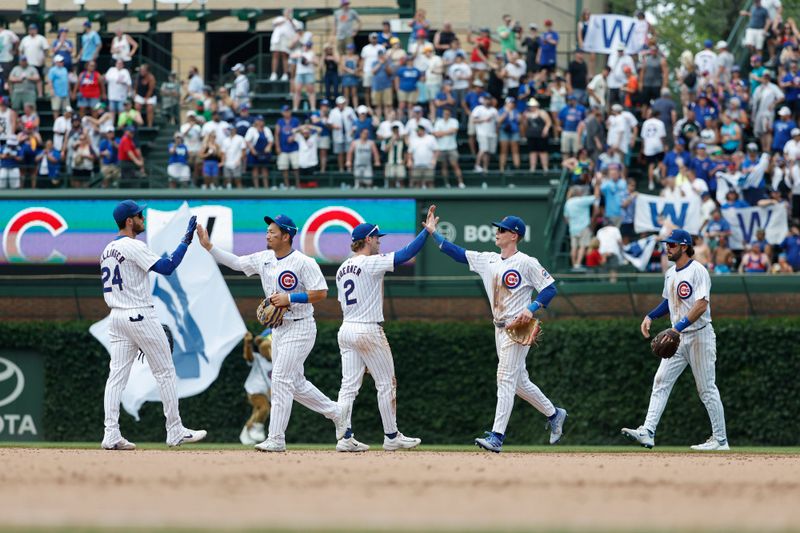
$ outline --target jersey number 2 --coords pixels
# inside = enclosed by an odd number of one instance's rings
[[[111,275],[111,271],[109,267],[104,267],[101,269],[103,286],[103,292],[112,292],[113,285],[118,285],[119,290],[122,291],[123,289],[123,284],[118,264],[114,269],[113,278]],[[111,286],[106,286],[109,280],[111,277]]]
[[[346,305],[350,305],[358,303],[356,298],[350,298],[350,297],[354,290],[355,284],[353,280],[346,280],[343,285],[345,289],[345,301]]]

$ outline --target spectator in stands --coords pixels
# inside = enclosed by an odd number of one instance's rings
[[[724,86],[730,83],[735,60],[733,55],[729,50],[728,43],[723,40],[716,43],[717,55],[717,59],[716,63],[717,71],[717,77],[719,84]]]
[[[731,272],[735,263],[735,256],[733,252],[729,247],[728,242],[728,236],[723,234],[719,236],[717,241],[716,246],[712,247],[712,256],[713,272],[716,274],[726,274]]]
[[[743,42],[750,50],[751,54],[763,51],[766,36],[766,32],[770,22],[768,11],[762,5],[761,0],[754,0],[750,11],[740,11],[740,16],[745,16],[750,18]]]
[[[17,53],[20,41],[20,40],[16,33],[12,31],[7,27],[0,29],[0,71],[6,75],[10,72],[14,65],[14,59]]]
[[[48,56],[49,44],[46,38],[38,33],[38,24],[33,23],[28,25],[28,34],[19,42],[19,50],[20,56],[25,56],[29,66],[34,67],[38,73],[38,77],[36,81],[36,93],[39,97],[43,97],[43,86],[42,81],[44,74],[44,68],[46,60]]]
[[[589,248],[586,254],[585,261],[586,267],[592,271],[597,271],[602,265],[604,260],[603,256],[599,253],[600,241],[595,237],[590,240]],[[581,268],[577,269],[581,271]]]
[[[407,117],[407,109],[415,105],[418,100],[418,84],[423,75],[421,71],[412,65],[408,65],[406,59],[401,59],[399,68],[396,70],[399,111],[399,115],[401,120]]]
[[[506,95],[514,98],[518,97],[520,85],[526,73],[526,65],[517,52],[513,50],[507,52],[508,62],[501,68],[500,76],[503,80],[504,87]]]
[[[387,51],[390,60],[392,61],[394,65],[398,65],[401,57],[408,57],[407,53],[400,45],[400,40],[396,37],[392,37],[389,42],[389,47]]]
[[[626,193],[622,198],[621,204],[622,212],[622,221],[620,227],[621,236],[631,239],[636,239],[636,234],[634,226],[635,217],[636,201],[638,194],[636,180],[629,178],[626,180],[627,188]]]
[[[553,30],[553,22],[549,19],[544,20],[545,31],[541,38],[541,42],[538,54],[537,62],[540,69],[545,71],[549,74],[554,73],[556,66],[556,56],[559,39],[559,33]]]
[[[90,112],[95,105],[106,98],[105,81],[102,76],[96,69],[96,65],[95,61],[89,61],[85,63],[86,69],[80,73],[78,85],[73,90],[72,100],[77,99],[77,105],[82,116]]]
[[[293,18],[293,8],[284,8],[282,16],[276,17],[272,22],[273,31],[270,40],[270,49],[272,56],[271,73],[269,81],[278,81],[278,75],[280,65],[282,74],[279,81],[284,82],[289,81],[289,57],[290,47],[302,25],[298,20]]]
[[[541,44],[541,39],[538,33],[538,26],[534,23],[530,23],[528,27],[529,31],[528,35],[521,41],[521,46],[525,48],[526,52],[525,56],[526,70],[528,74],[535,74],[538,70],[538,54]]]
[[[274,142],[274,138],[270,129],[265,126],[264,116],[258,115],[255,119],[253,126],[248,129],[244,138],[247,148],[247,167],[251,169],[251,173],[252,183],[254,188],[259,188],[259,178],[261,179],[260,186],[265,189],[269,188],[269,172],[268,168],[271,160],[271,154]]]
[[[5,188],[18,189],[22,187],[21,173],[19,168],[22,161],[22,156],[16,135],[5,139],[5,145],[0,150],[0,190]]]
[[[623,155],[626,161],[626,166],[629,159],[630,150],[633,146],[638,132],[638,122],[633,114],[623,108],[621,104],[615,103],[611,109],[612,113],[607,120],[607,127],[608,135],[607,144],[609,148],[617,151]]]
[[[497,125],[498,113],[496,108],[492,106],[489,98],[485,97],[481,97],[479,105],[473,109],[471,116],[473,124],[474,122],[478,146],[478,151],[475,162],[474,172],[485,172],[488,170],[491,154],[496,153],[497,145]]]
[[[220,171],[220,168],[224,162],[224,152],[217,141],[217,136],[216,132],[212,130],[205,136],[198,156],[203,162],[202,174],[203,178],[203,183],[200,189],[216,189]]]
[[[298,144],[298,155],[300,171],[301,176],[307,177],[313,175],[319,166],[319,135],[321,127],[310,124],[304,124],[299,129],[299,134],[295,134],[295,139]],[[306,186],[312,186],[312,183],[306,183]]]
[[[386,116],[393,103],[393,96],[392,91],[395,67],[383,49],[378,50],[378,57],[373,67],[372,76],[372,103],[378,116]]]
[[[138,42],[132,37],[125,33],[122,26],[118,26],[115,30],[115,35],[112,39],[111,44],[111,52],[112,58],[115,62],[121,60],[127,70],[132,66],[132,59],[136,54],[139,47]]]
[[[189,152],[188,147],[184,144],[182,136],[178,131],[174,135],[174,141],[168,147],[169,157],[167,171],[169,178],[169,185],[172,189],[179,187],[184,188],[189,186],[191,181],[191,170],[189,164]]]
[[[435,96],[432,101],[435,111],[431,114],[431,118],[437,118],[443,116],[443,112],[445,108],[449,109],[451,112],[451,116],[455,112],[457,104],[452,88],[452,81],[448,79],[444,81],[442,88]]]
[[[350,8],[350,0],[341,0],[341,7],[334,12],[334,29],[336,40],[337,50],[339,54],[344,54],[347,46],[354,43],[354,38],[361,29],[361,21],[357,12]]]
[[[609,98],[609,102],[613,107],[613,104],[622,104],[624,99],[622,89],[626,84],[628,78],[624,71],[626,67],[634,71],[635,67],[633,58],[625,52],[625,43],[619,43],[616,54],[610,54],[608,58],[608,65],[610,72],[608,78]]]
[[[704,238],[709,242],[709,246],[713,249],[722,237],[729,237],[731,234],[731,227],[728,221],[723,217],[721,212],[719,209],[715,209],[712,213],[711,218],[706,225],[704,231]]]
[[[426,188],[433,188],[434,176],[439,153],[436,139],[431,135],[421,123],[416,128],[416,134],[411,134],[409,138],[408,153],[407,157],[408,161],[407,165],[410,172],[410,187],[415,188],[419,187]]]
[[[472,39],[473,32],[467,33],[467,42],[474,45],[471,53],[470,60],[471,68],[475,74],[477,80],[485,82],[488,68],[488,59],[490,55],[491,40],[490,33],[488,28],[481,28],[476,39]]]
[[[382,23],[382,30],[378,34],[378,44],[384,46],[384,48],[388,50],[391,45],[391,38],[397,38],[397,34],[391,31],[391,22],[388,20],[384,20]]]
[[[354,187],[357,188],[365,187],[369,188],[373,186],[373,167],[380,167],[380,157],[375,142],[369,136],[369,130],[365,128],[360,130],[358,138],[351,143],[347,153],[347,158],[346,165],[348,170],[352,170],[354,178]]]
[[[339,172],[343,172],[345,168],[345,155],[349,149],[352,138],[353,125],[357,118],[355,112],[352,107],[347,106],[347,100],[345,96],[338,96],[335,101],[336,105],[330,112],[328,124],[331,129],[332,137],[333,153],[337,156],[338,168]]]
[[[139,67],[139,72],[135,79],[134,92],[135,90],[134,103],[137,111],[141,112],[142,106],[145,106],[146,114],[146,122],[148,127],[153,127],[155,105],[157,104],[156,87],[156,80],[154,76],[150,71],[149,65],[143,64]]]
[[[789,64],[789,68],[779,80],[779,88],[785,93],[785,102],[792,112],[793,116],[797,117],[800,112],[800,71],[798,71],[798,60],[792,60]]]
[[[428,43],[424,46],[423,51],[427,65],[424,72],[424,91],[429,104],[429,114],[431,118],[436,117],[434,100],[437,94],[441,91],[444,78],[444,63],[441,57],[435,54],[433,44]]]
[[[639,80],[641,84],[641,99],[644,106],[649,107],[652,101],[658,100],[662,95],[662,90],[667,89],[667,85],[669,77],[669,72],[666,59],[655,43],[650,46],[641,62],[640,69]]]
[[[594,106],[588,114],[583,123],[583,148],[585,149],[590,160],[596,162],[605,148],[605,140],[607,136],[603,118],[603,112],[601,108]]]
[[[367,129],[369,138],[373,140],[376,138],[375,132],[376,130],[376,126],[375,119],[370,115],[370,111],[368,107],[364,105],[362,105],[357,108],[357,117],[353,124],[353,131],[351,136],[354,140],[360,138],[360,132]]]
[[[771,272],[775,274],[791,274],[794,270],[791,264],[788,263],[788,257],[786,253],[780,253],[778,256],[778,261],[774,264]]]
[[[583,195],[584,188],[575,184],[569,189],[563,212],[565,218],[568,224],[570,239],[570,257],[573,270],[581,270],[584,256],[592,238],[592,232],[590,227],[592,206],[597,205],[598,201],[594,195]]]
[[[617,227],[621,226],[622,220],[622,202],[628,194],[627,189],[627,181],[623,178],[621,166],[617,164],[610,164],[607,169],[607,177],[601,180],[595,180],[595,196],[599,198],[602,195],[604,202],[605,216],[609,223]]]
[[[567,106],[561,109],[557,116],[555,124],[556,134],[561,136],[561,151],[563,155],[568,156],[574,155],[580,147],[580,140],[583,129],[583,121],[586,116],[586,108],[578,103],[575,94],[570,94],[567,98]]]
[[[588,66],[585,60],[583,51],[579,48],[574,51],[573,59],[570,62],[566,74],[566,82],[568,92],[573,94],[581,105],[588,105],[587,93],[588,75]]]
[[[765,71],[762,75],[761,81],[753,94],[751,103],[752,115],[753,132],[755,136],[760,138],[762,151],[769,151],[772,143],[772,131],[774,120],[774,110],[784,99],[784,94],[771,80],[771,75],[769,71]]]
[[[246,154],[246,150],[247,146],[244,139],[236,130],[234,126],[229,124],[227,127],[227,135],[222,141],[220,146],[224,154],[223,170],[224,186],[227,189],[231,189],[233,184],[238,188],[242,188],[242,175]]]
[[[428,31],[430,28],[430,23],[426,18],[426,12],[423,8],[418,8],[415,13],[414,17],[408,24],[412,30],[409,35],[408,50],[410,53],[413,46],[420,37],[426,38]]]
[[[121,172],[118,154],[119,143],[115,138],[113,128],[106,130],[102,139],[100,140],[98,152],[100,164],[100,169],[103,179],[102,184],[103,188],[117,185],[121,177]],[[168,174],[171,175],[168,168]]]
[[[472,71],[465,59],[465,54],[462,50],[455,54],[455,58],[453,64],[448,67],[447,74],[448,78],[452,81],[452,85],[454,96],[456,103],[459,107],[463,106],[464,98],[470,86],[470,81],[472,77]]]
[[[480,98],[489,98],[489,94],[483,90],[483,82],[477,78],[473,80],[470,90],[466,94],[462,106],[463,110],[467,117],[467,131],[469,147],[472,156],[476,154],[475,138],[476,134],[472,112],[479,104]]]
[[[72,139],[72,156],[70,169],[71,173],[71,187],[76,188],[85,188],[89,186],[89,182],[94,168],[97,157],[92,148],[88,133],[82,132],[77,137]]]
[[[567,93],[568,95],[565,79],[560,75],[556,75],[552,82],[549,83],[546,91],[550,98],[549,109],[548,109],[555,124],[562,109],[567,106]]]
[[[303,91],[305,91],[312,111],[316,110],[316,95],[315,91],[318,60],[313,49],[313,42],[309,41],[303,44],[303,50],[300,55],[296,69],[295,80],[295,90],[293,104],[293,109],[298,110]]]
[[[144,120],[139,112],[132,107],[132,103],[130,100],[126,100],[123,105],[123,110],[117,118],[117,129],[122,129],[128,127],[139,127],[144,125]]]
[[[324,77],[325,98],[328,100],[334,100],[339,94],[339,86],[340,82],[339,71],[340,56],[332,44],[326,43],[323,51]]]
[[[43,188],[55,188],[60,186],[60,171],[61,155],[58,151],[54,149],[52,140],[47,140],[43,149],[36,156],[36,170],[35,174],[36,178],[32,183],[32,189],[41,186]]]
[[[295,130],[299,128],[300,124],[299,119],[293,117],[290,108],[284,104],[281,110],[282,116],[278,121],[275,128],[275,137],[279,140],[275,147],[278,155],[277,168],[283,173],[283,186],[289,189],[289,168],[292,168],[295,179],[295,187],[300,188],[299,175],[299,156],[298,151],[299,147],[294,138]]]
[[[448,165],[452,168],[457,180],[457,186],[462,189],[465,188],[462,174],[459,163],[459,156],[456,136],[459,128],[458,120],[452,117],[452,112],[450,107],[444,107],[442,110],[442,116],[436,119],[433,128],[433,134],[437,141],[439,155],[442,163],[442,174],[444,183],[446,188],[450,188]]]
[[[84,32],[81,36],[81,47],[79,57],[78,71],[83,71],[88,69],[87,65],[89,62],[96,61],[102,48],[102,41],[98,32],[92,29],[92,23],[88,20],[83,22]]]
[[[512,97],[506,97],[503,108],[499,113],[497,120],[498,124],[500,145],[499,168],[501,173],[504,172],[508,153],[510,148],[512,156],[512,163],[515,170],[519,170],[520,164],[519,146],[521,114],[517,111],[516,104],[516,100]]]
[[[188,100],[203,100],[203,93],[205,85],[202,78],[199,73],[199,69],[195,66],[191,66],[189,70],[186,98]]]
[[[329,124],[330,103],[327,99],[323,99],[320,103],[320,111],[311,114],[310,123],[317,128],[319,154],[318,155],[320,168],[320,172],[324,174],[327,170],[327,158],[332,146],[331,130]]]
[[[245,67],[242,63],[238,63],[231,68],[235,76],[234,82],[233,83],[232,96],[236,109],[238,109],[245,105],[250,105],[250,82],[247,76]]]
[[[598,230],[596,235],[600,245],[598,250],[603,258],[603,264],[609,272],[609,283],[616,283],[617,279],[617,270],[622,260],[622,237],[618,225],[606,220],[602,223],[602,227]]]
[[[365,102],[368,107],[372,107],[371,100],[371,95],[373,71],[374,66],[378,59],[379,50],[385,50],[385,48],[377,43],[377,33],[373,32],[369,34],[369,43],[362,48],[360,56],[361,58],[362,85],[364,89]]]
[[[444,21],[440,30],[435,33],[433,40],[433,44],[437,55],[443,55],[447,50],[451,48],[451,43],[457,40],[456,35],[453,29],[451,22],[447,21]]]
[[[130,97],[132,84],[130,73],[127,69],[123,60],[118,58],[113,67],[109,68],[105,75],[105,80],[107,84],[107,90],[109,105],[109,110],[113,113],[121,113],[124,109],[124,102]]]
[[[660,112],[657,110],[651,110],[650,117],[642,123],[641,136],[643,143],[642,152],[646,160],[647,165],[648,187],[649,190],[654,190],[655,186],[655,172],[661,163],[664,157],[666,138],[666,130],[663,123],[660,119]]]
[[[786,256],[786,261],[793,269],[796,272],[800,271],[800,226],[796,223],[792,223],[789,232],[780,245],[781,250]]]
[[[661,95],[651,103],[651,109],[659,112],[658,117],[664,125],[666,132],[666,147],[671,148],[674,143],[673,129],[677,119],[677,113],[676,106],[671,96],[670,90],[666,87],[662,87],[658,94]]]
[[[522,118],[522,126],[523,132],[527,140],[527,144],[529,152],[529,168],[531,172],[536,171],[538,161],[541,161],[542,168],[545,172],[549,171],[549,149],[548,145],[552,122],[548,113],[541,109],[539,103],[534,97],[528,101],[526,113]]]
[[[756,231],[756,234],[751,243],[757,247],[758,252],[765,253],[770,260],[770,262],[773,256],[773,251],[772,246],[766,239],[766,234],[764,229],[760,228]]]
[[[627,109],[632,110],[639,107],[638,103],[639,83],[635,71],[629,67],[625,67],[623,71],[626,77],[626,82],[622,89],[624,96],[624,105]]]
[[[391,135],[386,141],[383,149],[387,155],[387,160],[385,170],[385,182],[388,187],[390,180],[394,180],[394,186],[398,188],[403,188],[405,179],[407,174],[406,169],[406,143],[402,131],[403,127],[401,122],[400,124],[391,124]]]
[[[126,127],[122,136],[118,143],[118,158],[120,163],[121,177],[121,182],[128,186],[135,182],[138,173],[140,177],[145,177],[145,163],[142,155],[134,140],[135,128],[131,127]]]
[[[360,61],[359,57],[355,54],[355,46],[349,43],[346,48],[346,53],[342,56],[341,61],[340,69],[342,73],[342,90],[346,102],[355,107],[359,105],[358,93],[359,77],[359,71],[358,66]]]
[[[62,55],[58,54],[54,56],[54,65],[48,70],[47,77],[47,85],[54,119],[57,119],[69,104],[69,89],[68,74],[67,70],[64,66],[64,59]]]
[[[35,67],[29,64],[26,55],[21,55],[19,59],[19,64],[12,69],[7,81],[10,89],[12,108],[18,112],[22,111],[24,104],[30,103],[35,106],[37,95],[37,83],[41,83],[38,71]]]
[[[783,153],[783,149],[791,137],[791,131],[797,127],[797,123],[791,118],[792,113],[788,106],[782,106],[778,112],[779,119],[773,123],[773,137],[771,145],[771,149],[772,153]]]
[[[55,61],[56,56],[61,56],[63,61],[63,65],[69,72],[72,68],[73,64],[73,59],[75,52],[75,45],[68,37],[68,29],[63,27],[58,30],[57,38],[52,42],[51,50]]]

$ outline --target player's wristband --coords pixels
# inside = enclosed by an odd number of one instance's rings
[[[526,308],[532,313],[535,313],[537,310],[541,308],[541,304],[537,301],[531,302],[533,303]]]
[[[289,301],[293,303],[308,303],[308,294],[304,292],[302,293],[291,293],[289,296]]]
[[[675,324],[674,329],[675,329],[679,332],[681,332],[691,325],[691,323],[688,318],[689,317],[683,317],[679,322]]]

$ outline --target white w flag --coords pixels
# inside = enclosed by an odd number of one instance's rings
[[[633,242],[624,247],[622,254],[625,259],[640,271],[645,271],[657,243],[657,237],[652,235]]]
[[[786,210],[782,204],[759,207],[722,209],[722,215],[731,225],[731,235],[729,241],[730,248],[734,250],[741,250],[754,240],[756,232],[760,229],[765,230],[765,238],[770,244],[777,245],[781,243],[788,232],[788,219]]]
[[[701,201],[696,195],[680,200],[668,200],[662,197],[650,195],[638,194],[636,198],[634,217],[634,228],[637,233],[658,232],[662,224],[658,221],[659,217],[669,218],[677,227],[685,230],[694,235],[700,231],[701,225]]]
[[[646,31],[636,31],[645,29],[647,25],[637,24],[637,19],[632,17],[612,14],[590,15],[587,31],[584,40],[583,50],[590,52],[609,54],[616,54],[617,47],[621,43],[626,45],[626,54],[636,54],[646,46]]]
[[[190,245],[180,266],[169,277],[151,272],[150,278],[155,308],[161,322],[170,328],[174,338],[173,359],[177,375],[177,392],[179,399],[204,392],[216,379],[223,360],[240,341],[246,330],[244,323],[215,261],[208,252],[201,247],[195,235],[195,241]],[[157,255],[166,256],[172,253],[183,236],[192,212],[185,202],[177,211],[163,213],[148,208],[145,217],[156,219],[170,216],[169,222],[159,228],[154,225],[152,233],[148,226],[148,245]],[[122,407],[137,420],[140,406],[147,401],[160,401],[158,387],[145,358],[143,363],[135,362],[122,398]],[[109,317],[90,326],[90,331],[110,353]]]

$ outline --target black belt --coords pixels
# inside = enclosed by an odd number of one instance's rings
[[[703,326],[694,330],[683,332],[689,334],[691,333],[694,333],[703,329],[709,325],[711,323],[708,323]]]
[[[495,327],[500,328],[505,328],[507,323],[504,321],[493,321]]]

